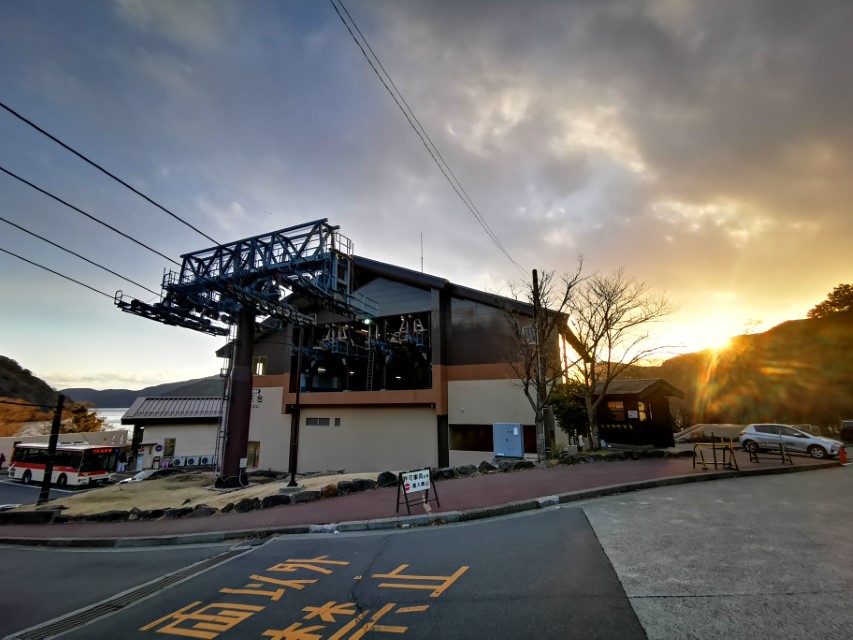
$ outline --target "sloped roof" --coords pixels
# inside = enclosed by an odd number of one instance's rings
[[[121,419],[121,424],[133,424],[168,421],[173,422],[196,423],[213,422],[218,421],[222,413],[223,401],[221,397],[173,397],[160,396],[156,397],[138,397]]]
[[[683,397],[683,392],[663,379],[659,378],[652,379],[628,380],[622,380],[612,381],[607,388],[606,395],[636,395],[641,398],[646,397],[656,392],[663,391],[665,395]],[[600,393],[603,386],[603,382],[597,382],[595,390],[596,394]]]

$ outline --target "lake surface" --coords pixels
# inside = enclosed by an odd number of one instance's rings
[[[94,408],[95,413],[106,420],[105,430],[112,430],[123,429],[131,433],[133,429],[132,425],[121,425],[121,417],[127,412],[128,408]]]

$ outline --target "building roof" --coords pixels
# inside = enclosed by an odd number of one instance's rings
[[[636,395],[641,398],[645,397],[658,392],[663,391],[665,395],[683,397],[683,392],[663,379],[659,378],[652,379],[628,380],[619,380],[613,381],[607,386],[606,396],[623,395]],[[596,394],[600,393],[603,386],[603,382],[596,382]]]
[[[161,396],[157,397],[138,397],[121,419],[121,424],[147,424],[159,422],[202,423],[217,422],[222,414],[223,401],[221,397],[176,397]]]

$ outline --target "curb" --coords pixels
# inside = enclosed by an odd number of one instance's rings
[[[838,467],[842,466],[838,461],[798,467],[780,467],[710,472],[702,475],[682,475],[593,488],[460,511],[454,511],[317,525],[291,525],[276,527],[141,537],[103,538],[31,538],[0,536],[0,545],[61,548],[131,548],[165,546],[188,544],[206,544],[244,540],[258,540],[280,535],[293,535],[367,531],[434,526],[462,522],[469,522],[578,502],[608,496],[654,488],[734,478],[785,474]]]

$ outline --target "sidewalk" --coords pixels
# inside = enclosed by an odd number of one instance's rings
[[[768,457],[757,464],[749,462],[747,453],[737,452],[740,471],[695,470],[689,457],[593,463],[491,474],[440,481],[434,484],[440,504],[430,503],[431,513],[426,513],[422,504],[413,507],[411,516],[407,515],[405,503],[397,513],[397,488],[387,488],[251,512],[219,514],[207,517],[107,523],[75,523],[36,525],[0,525],[0,544],[70,547],[122,547],[213,542],[265,537],[276,534],[367,530],[429,525],[434,522],[456,522],[473,520],[651,487],[735,477],[804,471],[837,466],[837,462],[795,457],[793,467]]]

